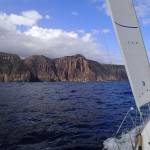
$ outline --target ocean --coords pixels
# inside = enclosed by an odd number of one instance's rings
[[[113,138],[126,113],[131,107],[136,107],[129,83],[127,82],[40,82],[38,83],[0,83],[0,149],[3,150],[96,150],[113,149],[112,144]],[[128,123],[124,124],[118,135],[121,139],[131,132],[134,134],[133,126],[130,120]],[[134,116],[137,110],[133,110],[130,114]]]

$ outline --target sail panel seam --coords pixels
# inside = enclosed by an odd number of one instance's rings
[[[115,21],[114,20],[115,24],[116,24],[122,27],[129,28],[137,28],[139,27],[130,26],[122,25],[118,23]]]

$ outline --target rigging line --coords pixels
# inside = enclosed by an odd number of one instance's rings
[[[132,148],[134,150],[134,146],[131,135],[131,131],[127,130],[125,131],[129,132],[127,134],[129,135],[129,139],[127,140],[130,140]],[[125,120],[125,122],[127,126],[128,130],[129,128],[129,126],[127,120]],[[128,142],[127,146],[129,144]],[[130,116],[130,113],[129,114]]]
[[[148,113],[147,111],[148,109],[147,105],[143,107],[143,117],[144,121],[146,121]]]
[[[115,80],[115,76],[114,67],[112,63],[112,61],[108,47],[107,41],[105,35],[103,31],[102,32],[102,33],[104,40],[106,48],[108,55],[110,63],[112,70],[113,75],[114,73],[114,78]],[[123,103],[121,99],[121,96],[120,92],[117,92],[119,96],[119,99],[121,103],[123,112],[125,113],[124,106],[123,108]],[[118,86],[117,82],[115,82],[117,90],[118,91],[120,91]],[[119,150],[120,150],[118,143],[116,139],[115,137],[115,139],[116,143]],[[98,14],[100,17],[99,13]],[[99,25],[101,26],[101,24]],[[101,29],[102,29],[103,28],[101,28]]]
[[[130,133],[130,137],[132,148],[134,150],[134,144]]]
[[[135,119],[133,119],[136,125],[137,125],[137,121],[139,113],[138,114],[138,109],[136,107],[136,112]]]
[[[102,32],[103,38],[105,43],[106,49],[109,59],[109,60],[111,67],[114,78],[115,80],[115,75],[114,68],[111,57],[109,50],[108,45],[106,38],[106,37],[103,31]],[[119,99],[121,103],[122,107],[122,109],[124,112],[125,114],[125,112],[122,101],[120,97],[121,97],[120,90],[118,89],[120,89],[117,82],[115,81],[114,81],[118,92],[117,92],[119,96]],[[103,29],[101,25],[100,23],[100,28]],[[99,18],[100,16],[98,12]]]
[[[110,54],[108,47],[107,41],[103,31],[102,32],[102,33],[104,40],[106,48],[108,55],[111,67],[112,71],[114,74],[114,78],[115,77],[115,73],[114,73],[113,68],[112,62]],[[117,140],[115,136],[114,135],[114,139],[116,143],[118,150],[121,150],[121,148],[120,148]],[[114,111],[113,114],[115,114]],[[102,28],[101,27],[101,29],[102,29]]]
[[[127,117],[131,110],[132,112],[133,108],[134,107],[131,107],[126,114],[123,120],[116,133],[118,133],[120,130]]]
[[[113,142],[113,149],[116,150],[116,147],[118,148],[118,150],[122,150],[120,148],[116,138],[115,135],[112,136],[113,139],[114,139],[115,142]],[[109,131],[110,134],[112,133]],[[117,144],[115,145],[115,144]],[[117,145],[117,146],[116,146]]]
[[[137,128],[136,124],[133,119],[130,113],[129,112],[129,116],[132,122],[134,127],[136,130],[137,133]]]
[[[148,103],[148,108],[150,112],[150,103]]]
[[[115,136],[114,135],[114,139],[117,146],[118,150],[121,150],[119,146],[119,144]],[[114,144],[114,143],[113,142],[113,144]]]
[[[127,140],[130,140],[132,148],[134,150],[134,145],[132,140],[130,131],[128,130],[127,131],[128,133],[126,134],[129,134],[129,139]],[[127,126],[127,128],[129,128],[129,126],[127,122],[128,121],[125,121]],[[127,147],[129,144],[128,142],[127,144],[126,149],[129,149]]]
[[[114,79],[115,77],[114,66],[113,65],[111,57],[109,50],[108,45],[106,38],[106,37],[103,31],[102,32],[102,33],[105,43],[106,48],[108,55],[111,67],[113,75],[114,75]],[[121,103],[123,112],[125,113],[125,112],[122,100],[121,98],[120,89],[118,85],[117,81],[114,81],[116,86],[118,95],[119,95],[119,99]]]
[[[105,35],[103,31],[102,32],[102,33],[105,44],[109,59],[112,71],[113,75],[114,73],[114,78],[115,78],[114,65],[113,67],[112,61],[108,47],[107,41]],[[120,89],[117,82],[115,82],[116,87],[118,92],[117,92],[119,96],[119,100],[120,100],[123,112],[125,113],[124,107],[123,104],[121,97],[120,90],[118,89]],[[120,150],[120,148],[117,141],[116,142],[116,137],[115,139],[116,143],[119,150]],[[101,25],[100,23],[100,28],[103,29],[101,26]],[[101,18],[99,14],[98,12],[99,17]],[[96,5],[96,7],[97,7],[97,6]],[[113,113],[114,115],[114,112]]]

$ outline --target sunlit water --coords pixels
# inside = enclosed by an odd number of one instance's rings
[[[130,107],[135,105],[130,86],[128,82],[87,82],[79,83],[69,82],[71,83],[63,82],[50,83],[0,83],[0,149],[5,150],[67,150],[71,149],[92,150],[92,149],[99,150],[106,148],[108,149],[113,139],[111,138],[116,132],[125,114],[130,108]],[[129,130],[134,127],[130,124],[128,126]],[[126,128],[125,124],[122,129]]]

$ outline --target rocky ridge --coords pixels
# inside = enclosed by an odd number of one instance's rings
[[[0,82],[11,82],[15,81],[16,82],[20,81],[25,82],[31,82],[48,81],[52,82],[57,81],[123,81],[128,80],[127,77],[124,66],[120,65],[101,64],[95,61],[89,60],[88,60],[83,56],[79,54],[78,54],[74,56],[66,56],[62,58],[52,59],[49,58],[42,55],[34,55],[22,60],[20,57],[14,54],[11,54],[0,52]]]

